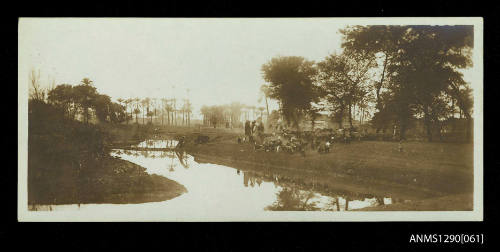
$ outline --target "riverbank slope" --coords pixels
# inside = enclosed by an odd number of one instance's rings
[[[110,148],[113,148],[113,143],[118,141],[125,145],[147,138],[152,130],[152,126],[142,125],[123,125],[103,122],[98,124],[84,123],[65,116],[64,112],[50,104],[38,100],[30,102],[28,145],[28,181],[27,185],[28,197],[28,205],[76,204],[83,203],[137,203],[167,200],[178,196],[187,190],[176,182],[160,176],[148,174],[145,168],[109,155]]]
[[[349,144],[335,144],[329,154],[319,154],[313,151],[306,151],[306,155],[255,151],[250,144],[237,144],[237,137],[242,133],[235,130],[215,129],[210,128],[192,129],[181,128],[170,132],[175,131],[177,136],[186,136],[186,143],[185,150],[197,158],[199,162],[206,162],[227,165],[240,169],[259,170],[278,169],[298,178],[313,178],[315,183],[321,183],[333,187],[347,187],[351,190],[369,192],[373,194],[411,199],[414,204],[401,208],[407,210],[472,210],[473,174],[473,144],[467,144],[408,142],[403,144],[403,152],[399,151],[398,144],[394,142],[370,141],[353,142]],[[433,199],[451,196],[455,199],[439,205],[425,203],[429,199]],[[205,144],[195,144],[194,140],[199,134],[210,136],[210,141]],[[393,210],[389,208],[380,208],[377,210]]]

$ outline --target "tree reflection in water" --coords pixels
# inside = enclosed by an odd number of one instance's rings
[[[314,193],[310,191],[303,191],[298,189],[292,188],[284,188],[277,193],[277,199],[272,205],[265,208],[265,210],[278,211],[316,211],[321,209],[316,206],[316,202],[309,202],[310,199],[314,197]]]
[[[187,156],[185,152],[175,151],[175,153],[182,166],[187,169],[189,168],[189,166],[187,160],[188,160]]]
[[[183,167],[187,169],[189,168],[189,157],[186,152],[174,151],[161,151],[139,150],[115,150],[114,153],[118,155],[124,154],[136,157],[143,156],[141,157],[157,159],[158,158],[167,158],[171,160],[170,164],[167,164],[167,169],[172,172],[174,171],[177,166],[175,160],[178,160]],[[150,147],[154,147],[155,141],[149,141],[145,144]]]
[[[397,201],[390,197],[386,203],[385,198],[363,193],[354,193],[343,191],[337,191],[323,184],[317,183],[317,178],[312,178],[308,180],[288,176],[281,173],[276,173],[270,170],[266,171],[243,171],[243,183],[245,187],[259,187],[264,182],[271,182],[275,188],[280,188],[276,195],[277,198],[273,204],[265,208],[266,210],[279,211],[312,211],[316,210],[329,211],[348,211],[362,207],[389,204]]]

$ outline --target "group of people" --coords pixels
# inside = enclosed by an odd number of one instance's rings
[[[247,119],[244,126],[245,132],[245,138],[242,140],[245,142],[252,142],[250,143],[262,142],[263,138],[264,130],[264,125],[261,118],[258,119],[251,122]]]
[[[351,128],[335,130],[331,129],[316,129],[313,131],[290,131],[280,119],[276,125],[270,125],[269,127],[273,133],[271,134],[264,134],[264,125],[262,121],[260,117],[259,119],[252,121],[247,120],[244,125],[245,137],[238,137],[238,143],[248,142],[253,144],[256,150],[272,151],[277,152],[283,151],[291,153],[299,152],[304,154],[307,147],[320,153],[329,153],[334,143],[343,143],[348,144],[354,139],[361,140],[361,134]]]

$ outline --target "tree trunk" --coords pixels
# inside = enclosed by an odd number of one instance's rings
[[[349,104],[349,123],[351,128],[353,127],[352,120],[352,106],[353,105]]]
[[[128,124],[128,120],[129,122],[128,117],[128,107],[125,107],[125,118],[127,126]]]
[[[425,104],[424,109],[424,123],[426,130],[427,137],[429,142],[432,142],[432,127],[429,113],[428,108]]]
[[[267,120],[269,120],[269,114],[270,116],[268,106],[267,96],[265,96],[266,106],[267,116]]]
[[[343,122],[344,112],[344,108],[341,108],[339,115],[338,121],[339,125],[339,129],[343,129]]]
[[[469,118],[468,116],[466,123],[466,140],[467,142],[471,142],[472,140],[472,133],[473,125],[473,121],[470,116]]]
[[[406,130],[407,127],[405,122],[400,122],[400,140],[405,140],[406,138],[405,134]]]
[[[381,87],[382,87],[385,75],[385,72],[388,60],[387,53],[385,56],[384,62],[382,75],[380,81],[376,87],[376,108],[380,111],[381,104],[380,93]]]

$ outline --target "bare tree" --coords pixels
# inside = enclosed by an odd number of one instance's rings
[[[29,75],[30,83],[31,83],[30,90],[29,98],[32,100],[43,101],[45,100],[45,92],[41,86],[40,85],[40,70],[38,70],[38,72],[34,69],[32,69]]]

